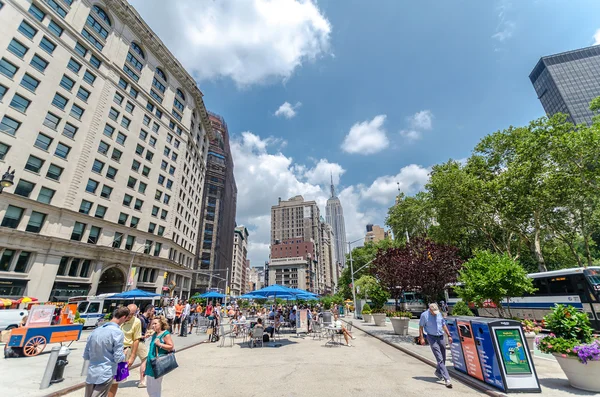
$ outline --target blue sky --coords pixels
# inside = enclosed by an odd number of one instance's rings
[[[591,0],[404,1],[320,0],[218,0],[168,2],[176,5],[165,10],[165,2],[134,0],[134,6],[198,81],[208,109],[225,116],[232,138],[236,177],[239,191],[237,220],[251,229],[249,256],[255,266],[268,258],[270,208],[279,197],[288,198],[299,193],[323,206],[328,195],[327,179],[333,171],[345,212],[348,236],[351,240],[364,235],[365,223],[383,224],[387,208],[393,203],[399,181],[403,191],[412,195],[426,183],[428,168],[440,162],[468,157],[472,148],[483,135],[513,125],[522,125],[544,113],[527,76],[541,56],[592,45],[600,24],[600,2]]]

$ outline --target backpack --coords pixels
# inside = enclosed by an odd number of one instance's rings
[[[265,333],[263,335],[263,342],[269,342],[270,340],[269,334]]]

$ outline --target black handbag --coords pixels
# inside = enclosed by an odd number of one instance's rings
[[[154,374],[154,378],[158,379],[179,367],[175,357],[174,351],[168,352],[167,354],[159,356],[158,353],[158,348],[155,343],[156,351],[156,356],[150,360],[150,364],[152,368]]]

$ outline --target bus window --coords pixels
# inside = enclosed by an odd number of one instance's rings
[[[551,294],[575,294],[576,292],[571,283],[570,277],[564,276],[559,277],[554,277],[549,280],[549,289]]]
[[[544,278],[537,278],[533,280],[533,286],[537,289],[535,293],[533,294],[538,295],[547,295],[549,294],[548,287],[548,279]]]
[[[100,302],[91,302],[89,305],[87,312],[88,313],[98,313],[100,308]]]
[[[84,302],[80,302],[77,308],[77,310],[81,315],[81,313],[85,313],[89,302],[85,301]]]
[[[596,297],[594,295],[589,289],[587,285],[586,281],[583,275],[578,274],[574,275],[572,280],[576,290],[576,293],[580,296],[583,303],[594,302],[596,301]]]
[[[448,300],[449,299],[454,299],[459,298],[459,297],[454,288],[455,287],[447,287]]]

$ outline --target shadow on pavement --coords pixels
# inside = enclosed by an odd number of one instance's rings
[[[567,390],[569,394],[576,395],[587,396],[598,395],[598,393],[590,392],[574,388],[570,386],[567,380],[558,378],[540,378],[539,381],[542,388],[546,387],[546,388],[558,390],[563,391]]]
[[[420,376],[414,376],[413,379],[430,383],[438,383],[440,382],[436,377]]]

